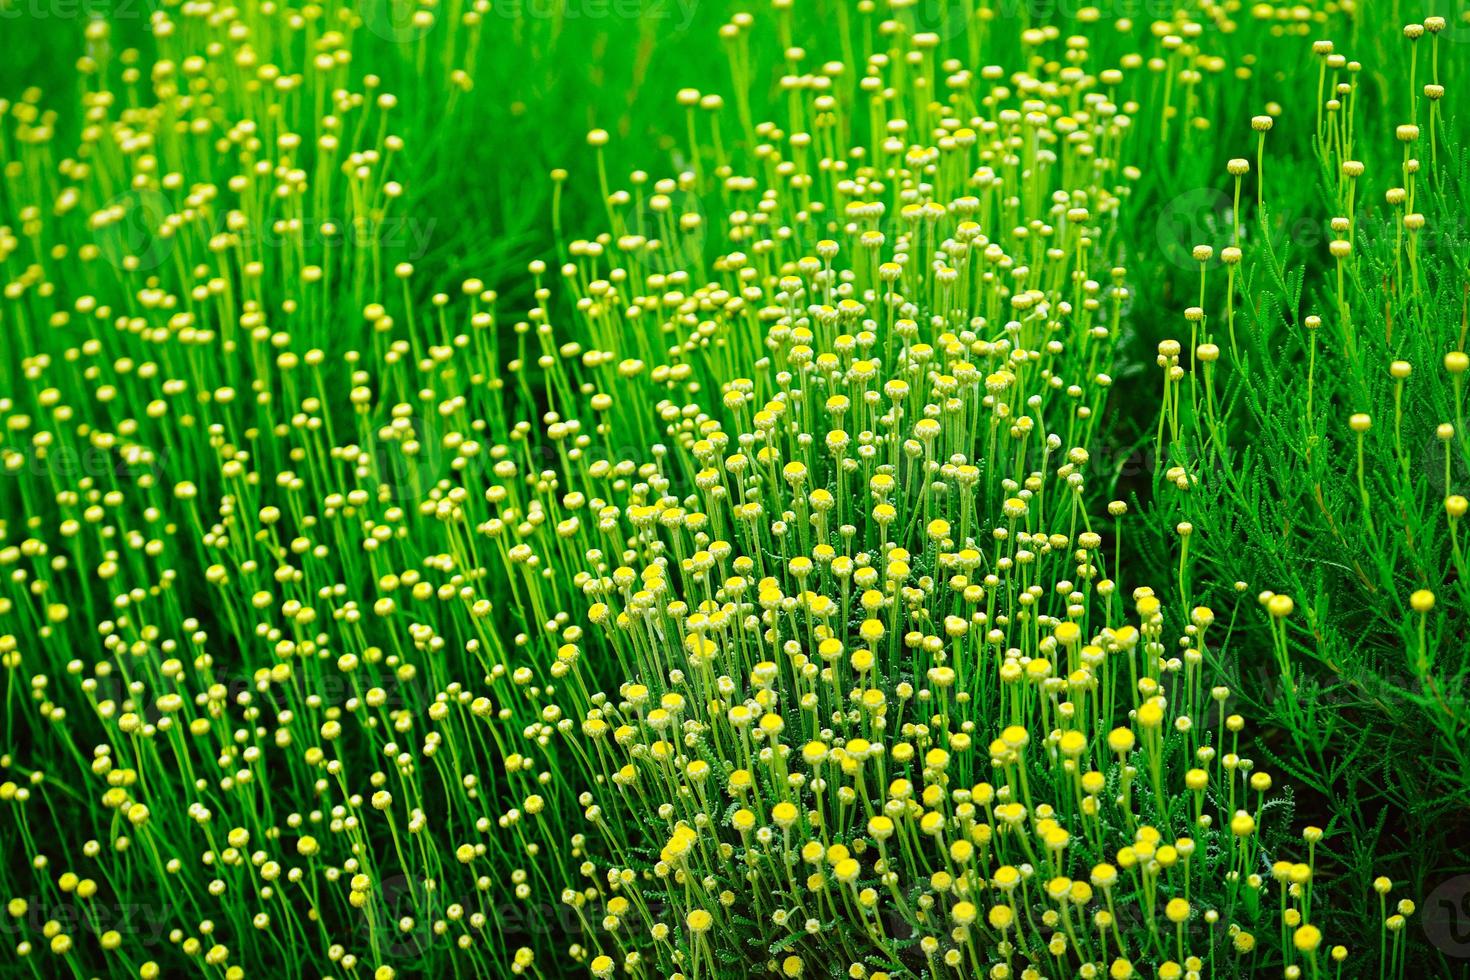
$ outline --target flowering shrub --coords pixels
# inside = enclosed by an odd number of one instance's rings
[[[526,113],[504,73],[555,70],[584,24],[497,17],[490,5],[420,6],[407,19],[352,6],[162,4],[136,50],[120,17],[79,24],[78,98],[48,104],[34,87],[0,104],[0,314],[12,343],[0,395],[0,646],[7,684],[0,787],[12,859],[0,869],[18,974],[94,976],[398,975],[1180,977],[1406,975],[1444,963],[1406,929],[1429,862],[1455,867],[1452,821],[1422,856],[1395,851],[1463,797],[1458,609],[1463,340],[1443,316],[1470,281],[1454,243],[1425,233],[1463,203],[1446,85],[1462,67],[1433,16],[1375,50],[1381,83],[1316,37],[1352,11],[1213,7],[1144,24],[1089,8],[1058,24],[980,6],[936,26],[908,3],[806,10],[785,1],[717,24],[731,81],[671,92],[672,175],[615,174],[625,140],[594,128],[574,167],[553,170],[537,258],[474,265],[477,223],[460,221],[435,248],[433,215],[470,209],[443,146],[487,154],[477,112]],[[1315,699],[1354,630],[1408,657],[1414,718],[1358,722]],[[1359,799],[1354,734],[1414,724],[1442,802],[1398,785]],[[1228,210],[1182,253],[1150,211],[1197,158],[1226,179]],[[1411,121],[1395,128],[1385,224],[1363,228],[1372,112],[1394,112],[1406,88]],[[1218,138],[1245,81],[1275,92],[1292,74],[1317,81],[1315,129],[1273,104]],[[1320,189],[1333,211],[1326,257],[1291,258],[1275,201],[1303,216]],[[1296,538],[1316,561],[1350,565],[1369,597],[1336,616],[1332,583],[1291,567]],[[1138,480],[1112,456],[1121,438],[1153,447],[1154,470]],[[1186,291],[1187,346],[1157,314],[1178,280]],[[1435,350],[1449,384],[1412,386],[1410,359]],[[1415,477],[1419,431],[1434,431],[1432,489]],[[1292,125],[1316,163],[1270,158]],[[1260,455],[1294,439],[1299,457],[1265,472]],[[1393,404],[1392,453],[1374,443],[1383,401]],[[645,10],[637,34],[679,43]]]

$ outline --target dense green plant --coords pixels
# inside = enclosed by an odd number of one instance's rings
[[[1324,38],[1313,47],[1324,91],[1319,111],[1303,98],[1290,122],[1268,131],[1264,182],[1244,132],[1233,159],[1219,163],[1223,193],[1242,206],[1194,254],[1198,286],[1172,333],[1184,345],[1150,438],[1173,470],[1160,466],[1144,495],[1155,502],[1160,544],[1153,567],[1183,569],[1185,594],[1220,602],[1222,584],[1243,582],[1242,606],[1282,590],[1299,599],[1276,663],[1254,655],[1275,641],[1241,609],[1242,631],[1218,663],[1252,714],[1266,716],[1285,739],[1268,756],[1312,795],[1312,809],[1342,832],[1329,851],[1346,868],[1403,846],[1409,876],[1422,893],[1466,867],[1457,840],[1470,791],[1464,737],[1470,718],[1464,687],[1470,666],[1456,637],[1463,635],[1466,448],[1463,405],[1467,295],[1463,132],[1447,121],[1445,97],[1460,70],[1439,20],[1406,28],[1396,50],[1365,44],[1362,63]],[[1296,160],[1291,187],[1269,152],[1279,141]],[[1186,541],[1173,532],[1179,521],[1195,529]],[[1264,183],[1263,201],[1252,204],[1252,185]]]
[[[1457,965],[1412,930],[1413,900],[1465,865],[1461,610],[1465,257],[1454,229],[1466,186],[1453,86],[1464,74],[1456,24],[1377,25],[1341,6],[1137,11],[859,3],[733,11],[647,4],[603,20],[582,7],[171,4],[79,22],[24,11],[44,57],[0,70],[0,321],[15,350],[2,366],[4,777],[10,859],[0,870],[19,974],[570,975],[1407,976]]]

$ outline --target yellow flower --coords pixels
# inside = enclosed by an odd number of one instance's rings
[[[1322,937],[1320,930],[1315,926],[1308,924],[1304,924],[1296,928],[1293,937],[1293,943],[1297,950],[1306,953],[1314,953],[1321,943]]]

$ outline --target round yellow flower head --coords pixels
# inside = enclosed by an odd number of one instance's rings
[[[1297,950],[1306,953],[1315,953],[1322,940],[1321,932],[1317,927],[1310,924],[1304,924],[1296,928],[1293,937],[1293,943]]]

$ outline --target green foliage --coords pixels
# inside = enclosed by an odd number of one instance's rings
[[[1460,13],[1328,3],[1289,7],[781,2],[749,9],[659,0],[538,3],[0,3],[0,330],[0,635],[7,976],[625,976],[1454,976],[1469,954],[1445,928],[1470,869],[1466,337],[1470,324],[1470,138],[1457,103],[1470,69]]]

